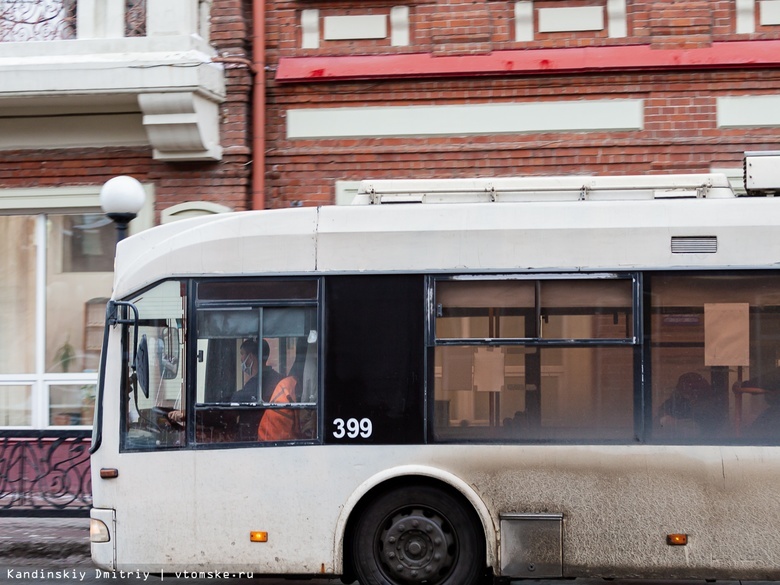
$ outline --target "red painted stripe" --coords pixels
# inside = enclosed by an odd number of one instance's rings
[[[693,69],[756,68],[780,65],[780,40],[716,42],[711,47],[687,49],[653,49],[646,45],[498,51],[484,55],[434,56],[429,53],[386,55],[301,57],[281,58],[275,78],[280,82],[325,81],[494,75],[513,75],[553,73],[606,72]]]

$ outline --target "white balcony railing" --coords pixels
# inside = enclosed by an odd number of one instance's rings
[[[222,152],[219,137],[219,105],[225,98],[224,66],[213,61],[217,51],[209,43],[210,0],[0,0],[0,115],[0,133],[4,132],[2,119],[20,115],[33,118],[39,110],[46,110],[48,116],[81,114],[92,106],[94,114],[115,111],[140,119],[149,145],[154,148],[154,157],[161,160],[220,160]],[[79,137],[75,143],[118,144],[118,138],[110,136],[91,142]],[[140,144],[141,137],[128,127],[127,144]],[[58,143],[45,144],[31,143],[29,136],[17,143],[54,149]],[[73,137],[64,137],[61,142],[73,144]],[[0,136],[0,150],[4,147]]]
[[[93,25],[95,18],[89,18],[89,5],[94,2],[71,0],[0,0],[0,42],[48,41],[55,40],[68,40],[86,36],[97,31],[89,31],[91,20]],[[123,14],[115,14],[121,18],[124,37],[146,36],[146,0],[128,0],[123,7],[117,3],[113,8],[123,8]],[[120,26],[111,26],[115,30],[120,31]],[[80,16],[85,22],[79,22]],[[105,16],[109,16],[107,9]]]
[[[43,41],[69,39],[76,37],[76,7],[75,0],[0,0],[0,42],[16,42],[42,40]]]

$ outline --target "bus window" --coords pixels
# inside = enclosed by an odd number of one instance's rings
[[[435,323],[436,338],[443,339],[505,337],[525,338],[533,335],[533,324],[535,312],[535,283],[531,281],[467,281],[440,281],[436,283],[437,317]],[[488,307],[487,299],[491,299]]]
[[[651,317],[650,321],[653,436],[657,441],[710,442],[737,442],[744,441],[776,442],[780,437],[780,409],[776,404],[780,395],[777,372],[780,356],[780,277],[766,274],[664,274],[652,274],[648,281],[651,294]]]
[[[633,278],[574,279],[542,280],[436,280],[435,285],[435,394],[434,417],[435,437],[440,440],[479,440],[626,441],[634,438],[634,362],[638,349],[634,335]]]
[[[270,307],[254,304],[250,306],[226,308],[201,308],[196,311],[197,330],[196,396],[194,406],[196,426],[195,439],[197,443],[273,442],[296,440],[311,440],[317,437],[317,400],[318,336],[316,307]]]
[[[185,444],[184,427],[168,414],[184,409],[185,371],[180,362],[185,354],[184,315],[185,298],[183,284],[177,281],[166,281],[129,301],[138,309],[138,332],[139,348],[131,348],[134,338],[132,326],[125,328],[124,343],[128,357],[124,364],[125,373],[122,441],[123,449],[130,450],[180,447]],[[130,362],[134,355],[138,356],[134,370]]]

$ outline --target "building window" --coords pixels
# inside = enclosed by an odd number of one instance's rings
[[[91,425],[96,381],[105,303],[110,295],[115,238],[113,225],[99,214],[40,214],[0,216],[0,270],[4,276],[0,284],[0,427],[27,427],[38,428]]]

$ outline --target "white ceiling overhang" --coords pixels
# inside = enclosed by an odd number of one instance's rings
[[[59,148],[71,146],[135,146],[141,143],[152,145],[155,159],[173,161],[196,160],[221,160],[222,152],[219,137],[219,104],[225,100],[224,67],[212,61],[213,49],[196,35],[171,35],[169,36],[0,43],[0,132],[5,138],[0,140],[0,149],[19,148]],[[116,122],[116,131],[111,133],[112,119]]]

